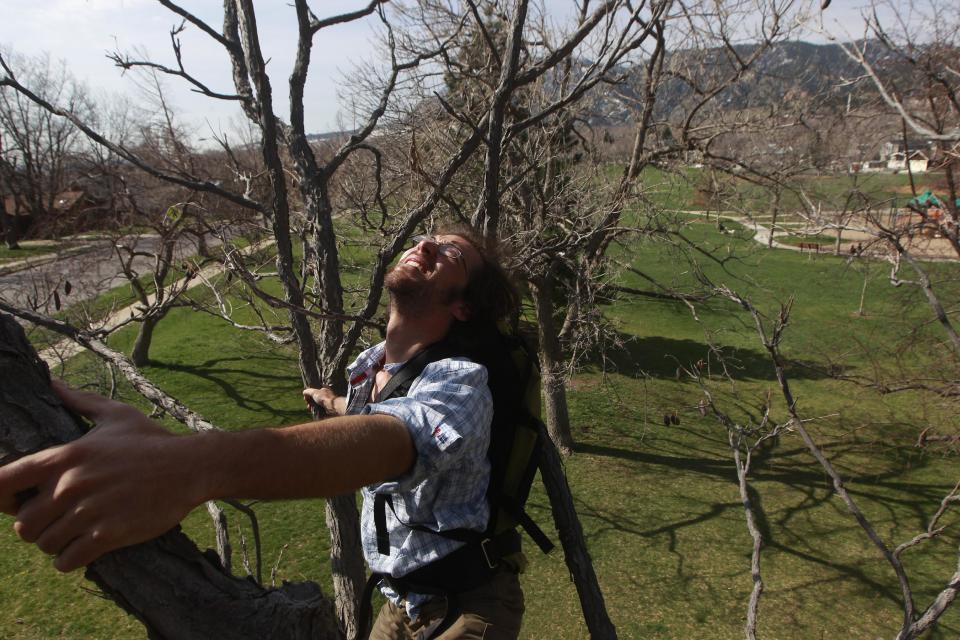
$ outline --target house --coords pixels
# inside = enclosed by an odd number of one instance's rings
[[[3,207],[6,216],[4,223],[11,222],[19,237],[31,235],[43,237],[52,233],[75,232],[98,227],[102,222],[103,214],[106,208],[103,201],[93,196],[84,188],[72,188],[58,193],[51,199],[45,194],[42,198],[42,204],[50,203],[49,209],[37,211],[23,195],[8,195],[3,197]]]
[[[918,150],[909,153],[898,151],[891,154],[887,161],[887,169],[896,172],[907,170],[909,168],[910,173],[923,173],[927,171],[929,161],[929,157],[923,152]]]
[[[914,151],[910,156],[908,162],[909,171],[912,173],[922,173],[927,171],[929,163],[929,157],[921,151]]]

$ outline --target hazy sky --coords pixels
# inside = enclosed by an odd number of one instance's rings
[[[138,47],[156,61],[173,66],[174,61],[169,38],[169,29],[181,20],[153,0],[0,0],[0,47],[33,56],[45,52],[65,62],[72,73],[90,87],[114,93],[135,93],[135,88],[105,56],[106,51],[130,51]],[[349,72],[355,62],[371,56],[371,40],[378,21],[375,17],[323,30],[315,40],[306,95],[307,132],[321,132],[339,129],[337,90],[344,73]],[[295,12],[287,0],[261,0],[257,2],[260,39],[272,73],[276,107],[283,114],[286,110],[287,80],[295,51]],[[191,26],[182,34],[183,56],[188,69],[214,90],[231,92],[229,68],[222,48]],[[183,89],[183,83],[171,78],[167,83],[168,94],[178,111],[198,127],[196,135],[203,138],[211,128],[228,128],[237,107],[204,98]],[[853,36],[858,36],[860,0],[832,0],[827,19],[840,22]],[[215,0],[184,0],[180,3],[217,28],[221,23],[222,5]],[[354,10],[367,4],[367,0],[329,0],[310,3],[319,17]],[[561,15],[569,3],[551,0],[546,3]]]

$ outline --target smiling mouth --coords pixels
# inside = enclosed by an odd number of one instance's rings
[[[411,257],[404,260],[400,265],[407,266],[411,266],[417,269],[422,273],[426,274],[428,270],[426,264],[420,259],[415,257]]]

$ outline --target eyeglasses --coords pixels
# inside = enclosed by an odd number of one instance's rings
[[[440,242],[435,236],[417,235],[412,238],[413,248],[425,241],[436,245],[438,253],[439,253],[451,259],[460,262],[466,268],[463,258],[463,252],[455,243]]]

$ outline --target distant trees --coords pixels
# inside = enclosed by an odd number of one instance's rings
[[[689,244],[681,228],[644,194],[654,172],[686,169],[692,156],[706,166],[719,215],[730,176],[772,188],[773,214],[780,215],[783,195],[798,172],[825,166],[827,141],[817,135],[817,118],[800,99],[794,111],[750,96],[752,74],[772,45],[790,34],[792,3],[621,1],[579,4],[569,25],[550,26],[549,16],[527,0],[394,3],[373,0],[356,11],[320,18],[305,0],[294,0],[290,16],[297,24],[296,63],[285,87],[291,103],[285,115],[274,107],[275,82],[263,54],[252,1],[224,2],[222,26],[208,23],[176,4],[164,2],[181,24],[170,31],[176,63],[167,65],[119,51],[112,58],[121,69],[151,71],[183,82],[212,99],[234,102],[246,117],[250,135],[239,141],[221,138],[217,151],[197,151],[164,108],[157,125],[144,129],[115,126],[90,111],[80,96],[43,90],[49,82],[8,56],[1,58],[0,94],[8,104],[39,112],[39,130],[60,149],[79,149],[78,130],[99,153],[89,170],[111,182],[121,226],[150,227],[160,238],[152,256],[156,302],[129,261],[143,247],[117,246],[117,255],[143,309],[133,363],[147,362],[151,332],[180,291],[163,291],[170,278],[195,269],[178,265],[174,247],[188,233],[201,240],[219,226],[214,212],[229,208],[276,243],[275,269],[267,275],[229,243],[220,258],[229,275],[210,292],[215,301],[204,307],[240,328],[294,344],[303,384],[345,390],[342,370],[360,344],[377,336],[385,271],[415,231],[456,219],[507,241],[516,252],[516,268],[529,293],[538,330],[550,436],[561,450],[572,451],[574,440],[566,405],[566,379],[580,358],[612,336],[598,305],[610,295],[648,295],[613,283],[632,242],[643,236]],[[304,95],[314,41],[339,24],[364,19],[377,23],[383,35],[382,58],[356,79],[356,130],[326,145],[311,143],[306,132]],[[356,612],[363,575],[354,497],[345,496],[328,502],[337,613],[346,636],[357,637]],[[177,38],[185,27],[200,32],[220,47],[232,70],[231,80],[213,88],[192,75]],[[633,115],[632,144],[621,166],[600,163],[596,113],[613,99]],[[594,638],[615,635],[587,562],[573,567]],[[765,435],[726,424],[745,504],[750,453]],[[4,140],[5,178],[27,172],[27,155],[40,155],[26,140],[13,150]],[[257,321],[243,325],[224,301],[227,289],[248,301]],[[66,160],[40,162],[36,175],[62,175]],[[346,274],[355,249],[370,256],[361,273]],[[691,298],[653,280],[655,295],[690,302]],[[746,94],[747,106],[737,112],[723,107],[732,94]],[[90,345],[93,336],[52,322],[48,324]],[[761,335],[777,365],[776,339]],[[904,110],[919,103],[915,99],[893,98]],[[729,290],[712,290],[751,310]],[[951,122],[948,91],[940,119]],[[743,140],[770,142],[759,151]],[[36,200],[53,187],[38,186]]]
[[[960,196],[960,72],[956,63],[960,50],[960,12],[954,4],[935,0],[894,3],[877,0],[864,15],[868,39],[839,44],[847,56],[861,68],[865,87],[876,95],[876,101],[888,116],[900,120],[901,141],[906,156],[917,149],[909,149],[909,142],[917,136],[930,142],[935,150],[929,169],[943,176],[943,190],[934,206],[922,205],[915,200],[919,190],[909,162],[905,164],[914,201],[893,217],[883,215],[888,203],[874,202],[852,190],[843,211],[855,209],[860,231],[872,237],[866,248],[882,247],[892,263],[890,282],[895,286],[910,284],[921,289],[954,354],[949,370],[956,371],[960,363],[960,336],[947,304],[941,299],[943,289],[914,252],[926,235],[945,238],[956,256],[960,258],[960,211],[957,203]],[[902,266],[908,267],[910,276],[900,276]]]
[[[960,214],[957,203],[960,192],[960,67],[956,64],[960,53],[960,12],[953,3],[936,0],[912,0],[906,3],[876,1],[873,12],[865,13],[869,41],[841,45],[847,55],[860,66],[885,107],[902,121],[904,150],[907,154],[918,149],[908,149],[907,139],[919,136],[933,143],[936,151],[930,169],[943,172],[946,187],[941,208],[946,214],[923,222],[938,228],[938,232],[950,242],[960,257]],[[891,19],[880,21],[880,13],[887,13]]]
[[[499,168],[504,135],[518,135],[524,127],[506,128],[505,112],[511,93],[548,75],[575,52],[599,28],[613,44],[621,19],[627,29],[644,32],[641,8],[616,0],[603,2],[576,27],[559,37],[554,48],[539,46],[530,50],[530,59],[520,57],[526,2],[500,7],[509,16],[511,45],[494,45],[490,52],[506,62],[491,93],[482,92],[479,111],[465,120],[453,109],[442,124],[458,132],[447,143],[431,150],[429,168],[417,164],[411,151],[404,179],[417,175],[423,188],[405,202],[383,206],[383,159],[391,152],[372,136],[392,105],[403,102],[412,83],[429,82],[430,73],[419,70],[446,59],[475,13],[467,5],[447,9],[452,16],[449,33],[432,32],[428,22],[416,49],[401,47],[392,23],[404,11],[418,12],[421,7],[401,5],[397,11],[375,0],[358,11],[319,19],[304,0],[297,0],[292,8],[298,29],[295,66],[289,80],[290,110],[285,118],[274,109],[272,83],[259,41],[256,12],[251,2],[225,2],[222,28],[210,25],[183,8],[166,3],[185,25],[199,31],[219,45],[233,68],[233,87],[228,91],[214,90],[192,75],[178,45],[179,26],[171,32],[178,64],[167,66],[118,51],[113,60],[125,70],[147,68],[187,82],[212,99],[230,100],[238,104],[252,126],[258,156],[255,169],[236,159],[242,154],[222,140],[228,180],[206,175],[197,168],[151,156],[129,142],[113,139],[93,122],[36,91],[7,65],[0,86],[69,121],[94,143],[112,151],[118,161],[193,194],[227,201],[266,223],[276,244],[276,272],[282,294],[261,286],[259,277],[238,252],[230,251],[224,261],[231,273],[260,303],[287,315],[304,384],[345,390],[342,370],[379,312],[385,271],[415,230],[450,201],[448,190],[458,173],[482,150],[486,154],[483,195],[475,192],[474,224],[492,235],[497,233],[501,174]],[[308,142],[305,129],[303,93],[309,70],[312,43],[326,28],[370,16],[381,23],[386,39],[386,62],[371,76],[358,129],[328,153],[322,155]],[[338,243],[356,221],[352,211],[335,211],[334,202],[345,202],[339,185],[361,181],[374,187],[363,192],[379,204],[381,234],[374,244],[375,256],[366,287],[346,307],[344,277]],[[339,618],[348,637],[356,636],[356,608],[364,575],[358,540],[358,519],[353,495],[328,501],[334,583]],[[541,116],[583,97],[585,89],[564,96]],[[609,620],[597,636],[610,636]],[[362,167],[356,160],[359,156],[374,160]],[[294,243],[300,244],[303,260],[295,256]],[[272,332],[266,321],[259,329]]]
[[[86,145],[84,137],[72,124],[42,108],[25,96],[8,87],[0,86],[0,193],[10,196],[33,214],[34,224],[43,224],[42,218],[54,209],[54,200],[67,186],[77,171],[80,153]],[[97,116],[88,89],[72,78],[64,66],[44,56],[32,58],[17,54],[3,53],[3,70],[9,74],[15,73],[32,87],[39,98],[58,104],[81,119],[91,121]]]

